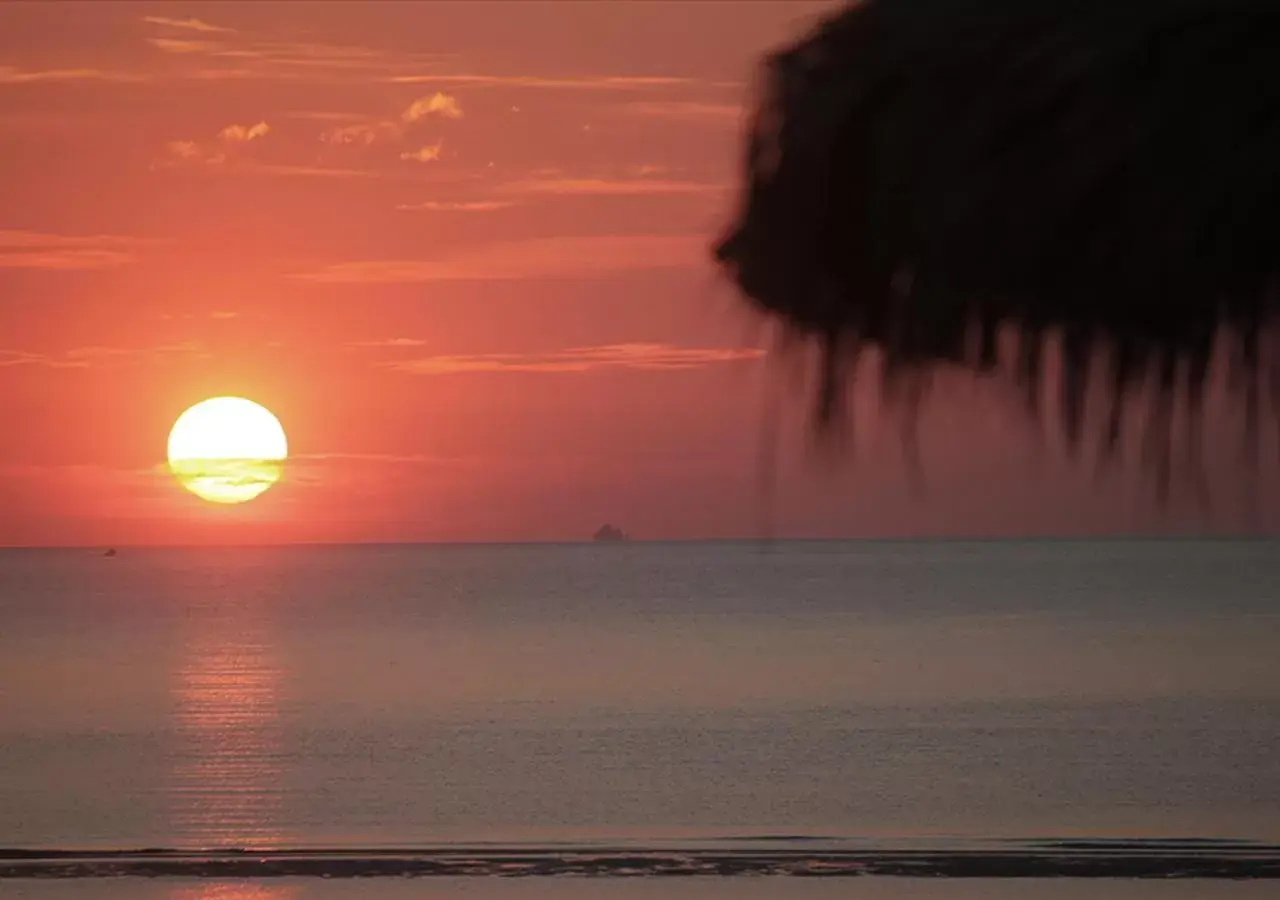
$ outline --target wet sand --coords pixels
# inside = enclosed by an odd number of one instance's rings
[[[284,878],[261,881],[178,879],[95,879],[64,881],[17,880],[6,883],[2,891],[6,900],[356,900],[436,900],[441,897],[471,900],[1264,900],[1273,897],[1275,884],[1264,881],[1200,881],[1033,879],[1012,880],[904,878],[822,879],[769,878],[651,879],[543,878],[519,879],[443,878],[422,880],[380,879],[358,881]]]
[[[453,846],[417,849],[356,850],[310,849],[187,851],[156,849],[101,851],[0,849],[0,879],[180,878],[185,879],[377,878],[589,876],[623,878],[651,876],[765,876],[802,878],[875,877],[966,879],[1280,879],[1280,846],[1249,842],[1197,840],[1154,841],[1124,840],[1030,840],[951,849],[871,848],[840,849],[803,846],[722,848],[648,848],[591,846]]]

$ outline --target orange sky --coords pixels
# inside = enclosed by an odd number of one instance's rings
[[[759,338],[707,260],[707,246],[731,209],[740,111],[758,54],[795,33],[832,2],[537,2],[11,3],[0,6],[0,326],[0,544],[111,544],[208,541],[577,539],[608,519],[643,537],[746,536],[763,525],[757,468],[767,389],[785,384],[758,356]],[[882,428],[841,473],[812,468],[798,413],[784,418],[775,531],[795,535],[1100,531],[1152,526],[1133,478],[1097,491],[1088,475],[1038,455],[998,391],[958,383],[925,417],[925,489],[907,479],[893,434]],[[285,482],[243,508],[212,508],[179,489],[159,466],[169,425],[188,404],[228,392],[261,401],[284,421],[295,457]]]

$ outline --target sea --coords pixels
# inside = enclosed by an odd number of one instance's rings
[[[854,541],[240,547],[0,550],[0,896],[38,900],[306,900],[310,898],[778,898],[1273,898],[1280,868],[1280,541],[1171,539]]]

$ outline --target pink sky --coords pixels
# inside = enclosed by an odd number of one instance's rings
[[[768,397],[801,400],[761,354],[761,335],[709,262],[707,249],[732,207],[741,112],[759,55],[800,30],[833,2],[495,2],[9,3],[0,9],[0,376],[0,544],[338,540],[526,540],[583,538],[609,520],[644,538],[742,537],[760,532],[766,518],[757,476]],[[855,458],[834,469],[808,457],[801,409],[783,416],[774,532],[786,535],[1075,532],[1150,529],[1158,522],[1136,477],[1094,485],[1088,469],[1065,467],[1056,451],[1040,453],[999,389],[959,380],[945,385],[923,420],[925,488],[907,477],[892,427],[867,423]],[[269,406],[284,422],[294,456],[284,482],[243,508],[212,508],[181,490],[162,468],[167,428],[186,406],[214,394],[241,394]],[[1244,527],[1240,492],[1265,492],[1254,527],[1275,521],[1272,486],[1228,483],[1215,526]],[[1205,525],[1184,502],[1164,522],[1179,528]]]

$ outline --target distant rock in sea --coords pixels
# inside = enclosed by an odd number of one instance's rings
[[[628,536],[620,529],[610,524],[606,523],[599,528],[596,532],[593,539],[598,542],[612,542],[628,540]]]

